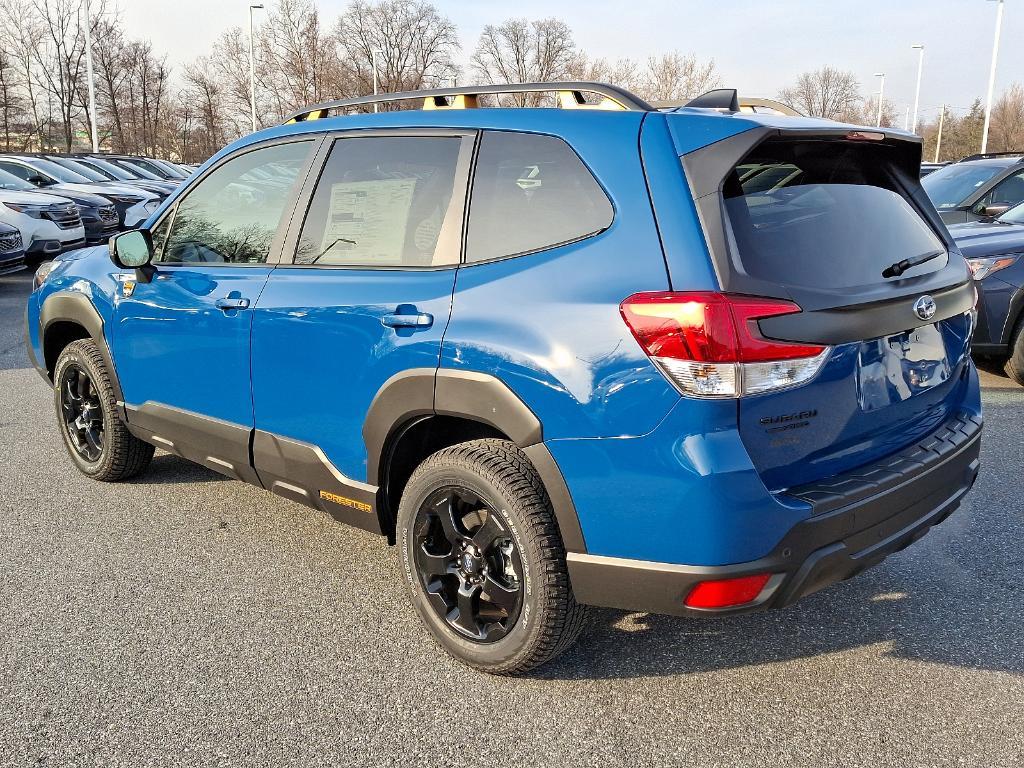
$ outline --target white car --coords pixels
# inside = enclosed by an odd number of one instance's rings
[[[42,193],[0,190],[0,221],[16,228],[20,231],[25,250],[27,256],[39,255],[50,256],[85,244],[85,230],[76,205],[68,199]]]

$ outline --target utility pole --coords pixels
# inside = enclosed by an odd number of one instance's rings
[[[84,0],[86,55],[87,81],[90,119],[92,150],[94,154],[98,154],[99,150],[95,96],[91,30],[91,18],[89,0]]]
[[[936,147],[934,159],[935,164],[939,162],[944,123],[945,107],[945,103],[941,107]]]
[[[996,0],[998,4],[993,48],[988,87],[981,150],[982,154],[986,152],[987,148],[991,117],[995,79],[1004,7],[1004,0]]]
[[[912,132],[917,134],[920,94],[923,70],[923,59],[925,46],[922,44],[912,45],[912,49],[919,49],[919,61],[915,99],[914,104]]]
[[[250,4],[249,9],[249,61],[251,112],[251,127],[253,132],[257,131],[256,114],[255,68],[254,65],[254,35],[253,12],[255,10],[264,8],[263,4]]]

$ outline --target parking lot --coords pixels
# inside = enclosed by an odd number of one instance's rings
[[[0,414],[4,451],[0,480],[0,765],[371,765],[728,765],[773,766],[1024,765],[1024,549],[1021,545],[1024,392],[993,372],[983,374],[987,423],[981,479],[961,510],[922,541],[862,575],[782,611],[705,621],[602,611],[576,648],[527,679],[496,679],[463,668],[440,650],[422,629],[403,592],[396,554],[371,535],[335,524],[319,513],[163,453],[140,479],[123,485],[94,484],[74,470],[57,436],[49,393],[27,361],[22,337],[29,273],[0,278]]]

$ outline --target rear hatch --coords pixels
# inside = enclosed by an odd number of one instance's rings
[[[806,345],[808,359],[820,348],[825,359],[809,382],[786,386],[786,367],[765,392],[747,388],[736,400],[741,437],[765,484],[774,492],[846,472],[897,452],[934,431],[958,412],[968,389],[974,291],[967,267],[917,180],[921,145],[910,137],[850,129],[788,130],[773,127],[755,129],[682,157],[723,294],[772,298],[792,303],[792,309],[746,320],[754,337]]]

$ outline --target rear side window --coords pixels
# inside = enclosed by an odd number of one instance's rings
[[[456,193],[461,137],[345,137],[334,142],[313,196],[301,232],[294,260],[295,264],[376,267],[431,267],[458,263],[465,181],[458,185],[461,193]]]
[[[742,270],[752,277],[775,283],[821,289],[840,289],[882,282],[881,271],[894,262],[928,254],[946,252],[943,243],[901,193],[887,170],[886,148],[827,141],[796,142],[770,141],[759,146],[733,170],[724,187],[725,206]],[[905,278],[940,270],[948,260],[944,255],[904,272]]]
[[[542,135],[508,132],[487,131],[482,137],[476,168],[470,210],[467,244],[467,261],[476,262],[523,254],[578,240],[595,234],[609,227],[613,218],[613,208],[605,193],[575,152],[562,139]]]

